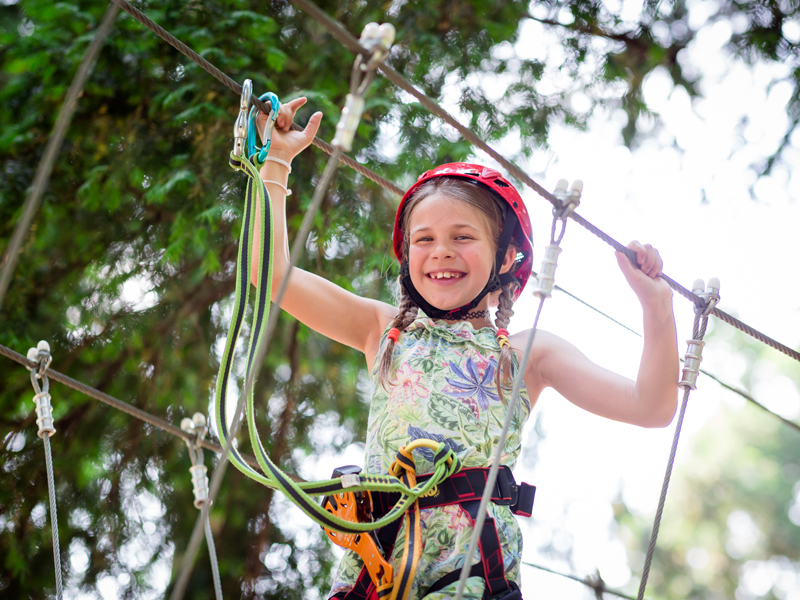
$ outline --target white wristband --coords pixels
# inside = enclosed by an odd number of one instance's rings
[[[284,190],[286,196],[288,196],[292,195],[292,190],[288,189],[287,186],[279,182],[270,180],[264,180],[264,184],[270,183],[278,186]]]
[[[267,156],[265,159],[266,162],[274,162],[284,166],[289,169],[288,170],[290,174],[292,171],[291,164],[288,162],[278,158],[270,156]]]

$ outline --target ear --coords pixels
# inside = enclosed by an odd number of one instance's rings
[[[506,252],[500,271],[501,274],[508,272],[515,262],[516,261],[517,251],[514,247],[509,247]]]

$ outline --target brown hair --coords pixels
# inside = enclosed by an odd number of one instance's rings
[[[406,234],[411,214],[416,206],[426,199],[438,193],[462,202],[479,210],[484,215],[495,246],[498,244],[505,217],[504,208],[491,192],[457,177],[436,177],[426,182],[419,187],[405,205],[401,220],[404,238],[403,260],[408,261],[407,252],[408,241]],[[397,328],[401,333],[416,319],[419,309],[398,279],[399,294],[398,301],[398,314],[389,325],[389,329]],[[495,322],[497,329],[506,328],[514,312],[512,308],[516,292],[520,283],[510,282],[501,288]],[[393,352],[397,342],[387,336],[379,356],[378,377],[382,385],[386,388],[393,359]],[[503,344],[498,364],[496,380],[498,395],[505,402],[501,386],[508,385],[511,379],[511,349]],[[518,244],[512,239],[510,247],[516,248]]]

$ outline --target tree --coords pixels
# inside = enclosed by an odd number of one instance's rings
[[[176,423],[184,416],[208,411],[230,301],[243,182],[226,164],[239,99],[129,17],[122,14],[108,40],[85,91],[0,314],[0,343],[21,352],[46,338],[54,350],[53,368]],[[459,103],[462,118],[487,140],[518,130],[523,154],[546,142],[549,125],[563,120],[581,128],[587,116],[570,108],[566,93],[542,94],[536,88],[545,66],[539,61],[497,57],[492,49],[519,39],[518,23],[530,15],[563,32],[568,74],[597,65],[600,76],[584,86],[594,102],[621,105],[632,115],[625,136],[635,144],[635,116],[647,110],[641,100],[641,82],[656,65],[666,65],[676,82],[697,93],[680,60],[680,50],[696,32],[687,26],[683,35],[659,37],[660,22],[677,32],[688,17],[683,2],[652,6],[639,23],[629,24],[596,2],[540,3],[549,12],[529,15],[528,2],[452,1],[319,3],[356,35],[368,21],[393,21],[399,34],[390,62],[434,98],[441,99],[453,76],[463,82],[491,72],[513,80],[502,102],[492,102],[480,86],[466,86]],[[70,587],[84,591],[111,584],[126,598],[160,594],[166,574],[180,559],[194,521],[186,451],[179,441],[54,383],[53,398],[58,432],[53,441],[59,502],[62,557]],[[239,81],[251,77],[258,93],[271,89],[285,99],[304,94],[311,100],[300,121],[319,108],[326,112],[320,137],[329,140],[345,97],[353,57],[289,2],[256,3],[245,0],[207,0],[188,4],[174,1],[140,5],[147,14]],[[0,251],[4,251],[64,93],[107,4],[90,0],[55,3],[24,0],[0,5]],[[289,471],[297,471],[308,458],[363,438],[366,421],[363,358],[284,317],[257,384],[258,408],[265,417],[264,441],[273,459]],[[319,531],[300,541],[284,524],[287,508],[269,493],[232,470],[211,516],[219,543],[224,595],[298,599],[306,588],[324,592],[333,556]],[[28,373],[5,360],[0,362],[3,452],[0,480],[0,592],[10,597],[45,597],[53,582],[42,453],[36,442]],[[342,170],[315,221],[315,239],[301,265],[359,293],[390,300],[397,271],[389,249],[387,227],[394,214],[392,198],[369,181]],[[402,186],[433,164],[469,157],[472,148],[446,131],[440,133],[424,110],[379,77],[371,88],[357,138],[357,159]],[[730,42],[738,51],[780,60],[796,47],[783,26],[798,13],[771,3],[724,3],[711,20],[743,15],[749,26]],[[289,227],[296,229],[326,157],[309,150],[294,161]],[[212,597],[208,570],[197,566],[190,585],[192,598]],[[391,156],[378,143],[391,128],[399,132]]]
[[[648,593],[649,598],[764,598],[770,600],[787,599],[796,588],[797,557],[800,546],[800,469],[797,459],[800,454],[800,433],[743,399],[724,391],[731,401],[724,406],[683,451],[689,455],[676,470],[672,481],[660,532]],[[712,345],[706,352],[723,351],[745,358],[740,385],[746,389],[772,384],[784,383],[784,402],[778,397],[764,399],[779,409],[781,404],[791,406],[800,370],[795,362],[729,328],[719,328],[709,336]],[[634,549],[646,548],[650,532],[649,523],[634,516],[621,501],[615,508],[616,519],[632,553],[631,563],[640,562]],[[703,377],[702,388],[715,383]]]

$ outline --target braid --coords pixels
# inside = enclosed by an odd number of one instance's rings
[[[495,324],[498,330],[506,330],[511,318],[514,314],[513,307],[514,297],[520,286],[518,282],[512,281],[502,287],[498,300],[498,307],[495,319]],[[505,402],[502,389],[503,385],[508,385],[511,380],[512,368],[512,352],[509,345],[506,343],[501,345],[501,351],[498,364],[496,384],[499,397]]]
[[[389,328],[395,328],[402,332],[416,319],[419,309],[401,283],[400,287],[400,296],[398,306],[398,314],[391,322]],[[387,336],[384,342],[383,348],[380,354],[378,374],[379,380],[385,389],[387,384],[390,370],[393,359],[393,351],[396,345],[395,339]]]

